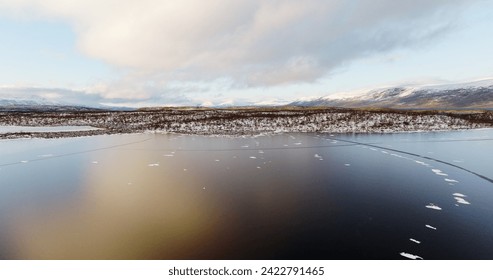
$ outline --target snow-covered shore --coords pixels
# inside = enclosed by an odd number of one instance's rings
[[[298,109],[250,108],[248,109],[159,109],[124,112],[38,112],[0,113],[0,125],[8,126],[88,126],[100,128],[100,130],[44,132],[0,133],[0,137],[5,139],[33,137],[48,138],[87,136],[104,134],[127,133],[138,133],[152,131],[172,133],[207,135],[255,135],[269,133],[298,132],[359,133],[384,133],[418,131],[458,130],[492,127],[493,119],[493,112],[482,112],[460,113],[374,110],[328,109]]]

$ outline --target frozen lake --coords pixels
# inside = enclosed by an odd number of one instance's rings
[[[467,131],[388,134],[288,134],[269,136],[236,138],[149,134],[98,136],[77,138],[0,140],[0,258],[5,259],[403,259],[407,258],[440,259],[493,259],[493,129]]]

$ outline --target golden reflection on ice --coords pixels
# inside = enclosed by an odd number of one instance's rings
[[[178,176],[172,173],[172,162],[165,163],[158,168],[149,168],[146,163],[153,161],[143,153],[135,153],[130,157],[117,152],[111,152],[104,158],[98,158],[99,164],[87,164],[85,181],[81,183],[81,193],[73,200],[52,205],[42,211],[29,207],[17,215],[15,220],[16,248],[16,257],[26,259],[117,259],[186,258],[188,254],[200,250],[200,241],[211,237],[214,227],[214,218],[213,207],[207,207],[197,196],[203,195],[201,186],[190,177]]]

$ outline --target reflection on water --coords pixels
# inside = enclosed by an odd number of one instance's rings
[[[120,135],[50,140],[0,140],[0,257],[6,259],[366,259],[437,258],[448,259],[493,258],[493,224],[489,219],[493,211],[493,184],[471,173],[433,160],[448,161],[491,178],[483,165],[491,166],[493,160],[484,153],[493,147],[493,130],[425,134],[365,135],[330,135],[300,134],[237,138],[168,135]],[[428,156],[425,160],[399,151]]]

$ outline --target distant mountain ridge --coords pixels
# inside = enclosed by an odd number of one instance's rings
[[[95,108],[84,106],[65,104],[54,102],[40,98],[26,99],[19,99],[7,98],[1,99],[0,97],[0,112],[20,112],[43,111],[81,111],[89,111],[100,110],[103,108]]]
[[[486,79],[480,81],[462,84],[441,85],[414,87],[394,87],[371,90],[356,96],[333,95],[305,100],[299,100],[291,103],[288,105],[301,106],[328,106],[332,107],[365,108],[371,107],[386,108],[408,108],[443,109],[448,108],[453,109],[478,108],[493,108],[493,79]]]

